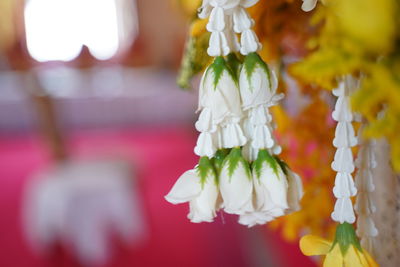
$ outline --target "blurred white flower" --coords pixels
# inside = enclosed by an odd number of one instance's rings
[[[318,0],[303,0],[303,2],[302,7],[301,7],[303,11],[308,12],[314,9],[316,5]]]
[[[190,210],[188,217],[192,223],[208,222],[212,222],[216,215],[218,194],[218,188],[217,188],[215,172],[211,169],[205,170],[205,174],[204,179],[201,178],[198,169],[193,169],[185,172],[176,182],[172,189],[165,197],[167,201],[173,204],[177,204],[189,202]]]
[[[302,208],[301,207],[300,202],[304,194],[303,188],[302,181],[299,175],[296,173],[287,168],[286,169],[287,173],[288,185],[288,201],[289,209],[284,213],[287,214],[298,211]]]
[[[220,190],[223,202],[224,211],[231,214],[243,214],[254,210],[252,201],[253,199],[253,184],[251,178],[251,172],[247,161],[242,156],[240,148],[233,148],[230,153],[225,159],[223,163],[219,179],[220,185]]]
[[[66,245],[69,250],[78,261],[80,266],[105,266],[113,256],[114,243],[117,238],[124,243],[131,245],[143,242],[148,236],[149,232],[142,206],[142,201],[137,191],[136,176],[129,161],[106,159],[82,159],[78,161],[73,160],[56,165],[49,169],[42,171],[31,178],[24,193],[23,214],[26,237],[33,249],[40,253],[50,253],[55,243]]]
[[[374,212],[377,210],[374,204],[373,193],[375,189],[373,173],[373,169],[377,167],[376,152],[376,140],[363,140],[362,135],[363,131],[365,128],[365,124],[362,124],[358,131],[358,138],[360,146],[358,152],[357,160],[355,162],[358,170],[355,178],[355,182],[357,189],[357,196],[354,208],[357,214],[357,228],[356,232],[358,237],[360,237],[362,246],[370,251],[374,250],[373,240],[378,234],[378,230],[375,225],[374,220]]]

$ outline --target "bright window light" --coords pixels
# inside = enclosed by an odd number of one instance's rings
[[[28,0],[25,9],[25,22],[27,45],[28,51],[33,58],[40,62],[57,60],[66,61],[72,60],[78,56],[81,50],[83,45],[87,46],[93,56],[100,60],[105,60],[111,58],[117,51],[119,47],[118,22],[115,0]]]

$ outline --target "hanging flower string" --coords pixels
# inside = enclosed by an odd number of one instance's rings
[[[348,76],[345,81],[341,82],[338,88],[333,90],[333,94],[338,97],[332,116],[337,123],[333,144],[337,149],[331,166],[333,170],[337,172],[335,180],[335,185],[333,189],[334,196],[337,198],[334,209],[331,215],[332,219],[337,222],[342,223],[346,222],[350,224],[355,223],[355,218],[353,206],[350,198],[358,194],[351,174],[355,169],[351,147],[357,145],[357,140],[354,133],[354,129],[352,125],[353,115],[350,109],[349,100],[350,88],[354,88],[351,83],[353,82],[352,78]]]
[[[361,135],[364,125],[359,129],[358,139],[360,144],[360,148],[357,156],[356,165],[358,169],[357,174],[355,179],[358,190],[355,207],[357,215],[357,230],[356,232],[361,241],[362,246],[372,253],[374,251],[373,242],[373,238],[378,235],[378,231],[373,220],[372,216],[376,209],[373,202],[371,194],[375,189],[373,178],[372,171],[376,166],[375,154],[374,152],[375,140],[363,140]]]
[[[333,90],[333,94],[338,98],[332,116],[337,123],[333,144],[337,149],[331,167],[337,172],[333,191],[334,195],[337,199],[331,217],[335,221],[339,223],[336,229],[336,235],[334,241],[330,242],[319,237],[311,235],[304,236],[300,241],[300,247],[303,253],[308,256],[315,255],[326,255],[324,262],[324,266],[332,267],[351,266],[378,266],[366,250],[362,248],[353,226],[356,219],[352,203],[351,198],[358,193],[351,174],[355,169],[351,147],[355,146],[357,142],[352,124],[353,115],[350,109],[349,98],[350,93],[357,87],[357,82],[351,75],[344,77],[339,84],[338,88]]]
[[[255,4],[258,0],[204,0],[199,13],[200,18],[209,18],[206,28],[211,34],[207,53],[216,59],[206,70],[200,83],[198,110],[200,114],[195,126],[200,133],[194,151],[200,158],[197,166],[181,175],[165,199],[174,204],[189,202],[190,211],[187,217],[193,222],[212,222],[218,210],[222,209],[227,213],[239,215],[239,223],[250,227],[257,224],[263,224],[277,217],[299,210],[299,202],[303,194],[301,179],[277,156],[282,150],[273,135],[274,124],[268,108],[276,104],[284,96],[276,93],[277,79],[274,73],[257,53],[261,46],[256,35],[252,29],[254,22],[245,9]],[[246,57],[241,63],[234,53],[239,52]],[[237,38],[240,34],[240,44]]]

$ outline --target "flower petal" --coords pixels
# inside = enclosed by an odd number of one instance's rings
[[[217,204],[218,194],[218,189],[215,183],[215,177],[209,176],[207,179],[201,192],[197,197],[190,201],[190,212],[187,217],[194,223],[207,222],[212,222],[216,215]]]
[[[317,3],[317,0],[303,0],[303,2],[302,7],[301,7],[303,11],[308,12],[314,9]]]
[[[307,256],[322,255],[324,255],[328,253],[331,247],[332,243],[327,240],[317,236],[313,235],[305,235],[307,236],[303,236],[300,240],[300,248],[303,254]]]
[[[378,263],[374,260],[370,254],[365,250],[363,250],[363,253],[367,262],[367,265],[364,266],[373,267],[379,267]]]
[[[187,171],[181,175],[165,198],[169,203],[176,204],[183,203],[191,200],[198,196],[201,192],[201,188],[200,179],[196,173],[196,171],[192,169]]]
[[[224,11],[222,7],[214,7],[211,12],[209,19],[209,21],[206,27],[209,32],[222,32],[225,28],[225,16]]]
[[[234,31],[237,33],[241,33],[247,29],[249,29],[252,27],[253,23],[253,22],[249,15],[245,9],[241,7],[239,7],[235,9],[233,13],[233,17]]]
[[[215,90],[213,83],[215,74],[211,75],[207,75],[205,79],[204,85],[209,87],[208,92],[208,101],[204,104],[211,109],[213,122],[215,125],[220,123],[229,116],[238,118],[242,118],[242,111],[240,101],[240,96],[238,88],[233,78],[227,70],[224,70],[217,84]]]
[[[197,142],[197,143],[194,149],[195,154],[201,157],[206,156],[210,158],[214,156],[217,149],[216,148],[213,142],[213,138],[211,133],[207,132],[201,132],[199,136]]]
[[[197,121],[195,124],[195,127],[197,131],[202,132],[214,132],[216,129],[216,124],[215,126],[212,122],[212,113],[210,109],[208,108],[204,108],[201,112]]]
[[[288,200],[289,210],[286,212],[287,214],[292,212],[300,210],[300,201],[303,195],[303,188],[301,179],[299,175],[289,170],[288,171],[288,176],[287,174],[288,182]]]
[[[243,133],[242,129],[238,123],[230,123],[223,127],[222,130],[222,144],[223,148],[231,148],[235,147],[242,146],[246,143],[247,140]]]
[[[262,185],[268,190],[271,201],[275,206],[284,209],[288,209],[287,195],[288,187],[288,183],[285,175],[280,167],[281,166],[277,166],[276,171],[264,161],[262,166],[260,180]]]
[[[344,266],[359,267],[365,267],[368,265],[364,265],[362,262],[362,258],[365,258],[361,251],[360,254],[356,252],[359,250],[352,245],[351,244],[345,254],[344,259]],[[366,260],[364,259],[365,264],[366,262]]]
[[[241,48],[240,50],[241,54],[246,55],[250,53],[258,51],[261,47],[261,45],[256,35],[253,30],[249,29],[243,31],[241,37]]]
[[[351,111],[349,102],[349,98],[344,96],[339,96],[335,105],[335,109],[332,113],[332,118],[336,121],[346,122],[350,122],[353,120],[353,116]]]
[[[245,110],[252,108],[258,107],[259,105],[268,104],[272,101],[272,99],[276,92],[276,86],[270,83],[269,75],[273,72],[270,69],[267,74],[266,71],[257,64],[252,73],[247,73],[247,68],[242,68],[239,78],[240,92],[242,99],[242,105]],[[274,79],[271,79],[271,83],[275,81]],[[246,65],[246,58],[244,63]],[[250,74],[250,81],[248,78]],[[265,107],[263,107],[265,111]]]
[[[246,8],[250,7],[256,4],[259,0],[241,0],[240,5]]]
[[[356,145],[357,145],[358,140],[355,136],[354,129],[351,123],[352,122],[345,122],[339,121],[336,128],[335,133],[335,137],[333,141],[333,145],[338,148],[341,147],[352,147]]]
[[[355,221],[355,216],[353,207],[350,198],[340,198],[338,199],[337,199],[334,207],[334,211],[332,212],[331,217],[334,221],[342,223],[346,222],[352,225]]]
[[[254,148],[259,149],[271,148],[275,145],[273,138],[272,139],[271,129],[266,125],[256,125],[254,128],[254,137],[251,143]]]
[[[341,267],[346,266],[342,263],[344,263],[343,257],[341,253],[339,245],[335,245],[333,249],[329,252],[325,258],[323,265],[323,267]]]
[[[235,171],[233,173],[231,178],[229,175],[228,164],[225,164],[222,169],[220,176],[220,190],[224,203],[224,208],[225,212],[232,214],[236,214],[240,215],[253,210],[252,205],[250,206],[252,199],[253,186],[252,181],[248,179],[247,174],[243,165],[239,163]]]
[[[249,227],[252,227],[256,225],[261,225],[273,220],[275,218],[274,217],[268,214],[263,212],[259,212],[255,211],[255,212],[248,213],[241,215],[240,214],[239,221],[238,219],[239,224],[245,225]]]
[[[222,55],[226,56],[229,52],[229,48],[225,34],[222,32],[211,32],[211,34],[209,42],[209,46],[207,50],[207,53],[212,57],[222,56]]]
[[[342,148],[338,148],[336,152],[335,153],[334,160],[331,165],[332,169],[336,171],[337,172],[342,172],[351,173],[353,172],[355,167],[354,164],[353,159],[353,155],[351,149],[352,148],[346,147]]]
[[[333,189],[334,194],[336,198],[341,198],[355,196],[357,193],[357,189],[354,185],[354,182],[352,177],[351,174],[342,172],[338,172],[336,175],[335,181],[335,185]]]

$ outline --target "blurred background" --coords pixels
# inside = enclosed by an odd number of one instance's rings
[[[196,91],[182,91],[176,85],[177,70],[180,63],[189,22],[180,9],[177,0],[0,0],[0,252],[0,267],[69,266],[314,266],[314,263],[300,253],[297,242],[289,243],[281,239],[280,235],[263,226],[248,229],[236,223],[237,217],[224,214],[218,216],[215,223],[192,224],[186,218],[188,205],[173,206],[165,201],[164,197],[179,175],[196,164],[197,158],[193,152],[197,134],[193,126],[197,101]]]

